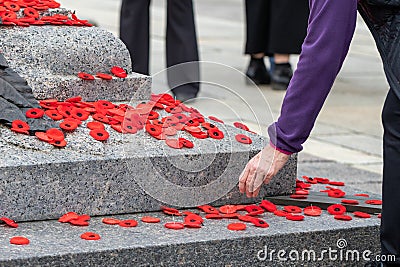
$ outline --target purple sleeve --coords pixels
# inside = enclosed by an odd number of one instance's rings
[[[304,41],[297,68],[288,87],[281,109],[281,114],[277,122],[271,125],[268,130],[272,144],[279,149],[291,153],[302,151],[302,145],[308,137],[314,125],[316,119],[340,69],[347,54],[354,32],[357,14],[357,0],[310,0],[310,15],[307,35]]]

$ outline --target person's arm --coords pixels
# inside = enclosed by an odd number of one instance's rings
[[[316,119],[339,71],[347,54],[352,37],[354,33],[357,13],[357,0],[310,0],[310,15],[307,35],[303,44],[298,66],[289,85],[282,105],[281,114],[277,122],[269,127],[269,132],[271,144],[249,161],[239,179],[239,188],[242,193],[246,192],[248,197],[253,197],[257,195],[263,182],[268,183],[277,172],[282,168],[289,157],[288,154],[302,151],[302,145],[308,137],[312,129]]]

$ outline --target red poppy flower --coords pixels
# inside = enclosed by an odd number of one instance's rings
[[[8,1],[7,1],[3,3],[4,7],[9,10],[15,12],[16,12],[20,10],[20,6],[16,3]]]
[[[240,215],[239,217],[238,215],[238,219],[241,221],[248,222],[254,222],[252,221],[256,220],[256,218],[252,216],[246,215]]]
[[[296,189],[295,194],[300,195],[309,195],[309,191],[300,189],[301,190]]]
[[[245,135],[241,134],[237,134],[235,137],[236,140],[241,143],[246,144],[251,144],[252,142],[251,138]]]
[[[157,136],[161,134],[162,132],[162,127],[158,126],[160,125],[155,125],[148,123],[150,124],[146,124],[145,128],[148,133],[153,136]]]
[[[373,199],[375,200],[366,200],[365,203],[371,205],[382,205],[382,200],[377,200]]]
[[[176,114],[180,113],[182,112],[182,108],[178,106],[169,106],[165,108],[165,111],[169,113]]]
[[[353,220],[352,219],[352,217],[347,215],[341,214],[340,215],[336,215],[335,214],[334,219],[338,220],[349,221]]]
[[[274,214],[275,215],[281,217],[286,217],[289,213],[287,211],[283,210],[277,210],[273,212]]]
[[[164,124],[168,124],[164,127],[167,127],[171,124],[175,124],[179,123],[179,119],[173,116],[170,116],[162,118],[161,122],[162,121]]]
[[[229,230],[236,231],[241,231],[246,229],[246,224],[242,223],[232,223],[227,226],[227,227]]]
[[[159,223],[161,220],[158,218],[150,216],[145,216],[141,218],[141,221],[145,223]]]
[[[56,121],[60,120],[64,118],[65,117],[61,115],[57,110],[53,110],[49,109],[50,110],[46,110],[45,113],[47,116]]]
[[[251,213],[250,217],[251,216],[258,215],[264,213],[264,209],[263,209],[260,207],[256,205],[249,205],[245,207],[245,210],[249,213]]]
[[[190,215],[189,215],[184,218],[184,223],[187,224],[185,223],[193,224],[197,224],[201,225],[203,222],[203,221],[202,217],[194,214]]]
[[[237,211],[237,207],[234,205],[223,205],[225,206],[221,206],[219,209],[220,212],[226,214],[231,214],[236,212]]]
[[[104,80],[112,80],[113,77],[111,75],[104,73],[97,73],[96,76],[97,77]]]
[[[307,195],[292,194],[291,196],[290,194],[290,198],[295,199],[307,199],[308,198]]]
[[[76,97],[72,97],[65,100],[65,102],[75,103],[80,102],[82,101],[82,97],[80,96],[74,96]]]
[[[219,214],[206,214],[205,218],[206,217],[208,219],[223,219],[223,216]]]
[[[94,129],[89,132],[89,133],[92,137],[98,141],[104,141],[108,139],[109,138],[109,134],[106,130],[102,129]]]
[[[322,209],[317,206],[309,206],[305,208],[304,207],[303,213],[308,216],[320,216],[322,213]]]
[[[271,202],[267,200],[262,200],[260,205],[259,206],[263,208],[267,211],[269,212],[273,212],[277,210],[277,209],[276,205]]]
[[[44,113],[44,111],[42,109],[38,108],[33,108],[26,111],[26,117],[29,118],[39,118],[43,117]]]
[[[64,121],[67,122],[72,122],[77,124],[80,125],[82,124],[82,121],[71,117],[67,118],[65,118]]]
[[[189,148],[193,148],[194,146],[194,144],[190,141],[184,138],[178,138],[178,141],[185,147]]]
[[[14,228],[18,228],[18,224],[13,220],[6,217],[2,217],[1,219],[0,217],[0,223],[5,224],[10,227]]]
[[[121,220],[113,218],[103,218],[102,221],[104,224],[113,225],[119,224],[121,221]]]
[[[284,206],[284,210],[288,212],[289,213],[301,213],[302,211],[302,209],[300,207],[296,206],[292,206],[288,205],[290,206]]]
[[[12,126],[11,130],[15,132],[20,133],[29,134],[29,132],[28,132],[30,128],[28,124],[26,122],[19,120],[15,120],[12,122]]]
[[[329,182],[330,185],[339,186],[343,186],[346,184],[344,182],[332,181]]]
[[[233,125],[237,128],[247,131],[249,131],[249,129],[245,124],[238,122],[234,122]]]
[[[324,178],[316,177],[313,179],[317,180],[317,182],[322,184],[326,184],[330,183],[330,180],[328,178]]]
[[[346,211],[346,207],[340,204],[334,204],[330,206],[327,209],[328,212],[332,215],[340,215],[345,213]]]
[[[88,226],[89,224],[90,216],[88,215],[80,215],[77,219],[73,219],[69,220],[69,222],[71,225],[78,226]]]
[[[60,141],[64,140],[65,137],[62,131],[56,128],[51,128],[46,131],[47,136],[55,141]]]
[[[311,186],[312,185],[307,183],[301,182],[296,182],[296,187],[303,189],[309,189]]]
[[[176,117],[179,121],[179,122],[184,123],[186,123],[188,119],[189,118],[185,115],[181,113],[177,113],[172,116]]]
[[[148,120],[154,120],[158,118],[159,118],[159,114],[158,113],[154,111],[150,111],[149,115],[147,117]]]
[[[61,141],[55,140],[51,140],[53,141],[48,142],[52,145],[56,147],[62,148],[66,146],[67,144],[68,143],[64,140],[59,140]]]
[[[61,216],[58,220],[58,221],[62,223],[66,223],[72,220],[74,220],[79,218],[79,215],[77,213],[73,212],[69,212]]]
[[[360,194],[355,194],[354,196],[364,197],[368,198],[371,197],[367,194],[363,193],[358,193]]]
[[[90,232],[86,232],[82,234],[81,237],[82,239],[87,240],[97,240],[101,239],[100,235],[96,234],[98,233]]]
[[[328,196],[330,197],[337,198],[341,198],[345,196],[345,192],[341,191],[343,190],[337,189],[333,189],[335,190],[329,190],[328,192]]]
[[[74,107],[73,109],[72,107],[71,113],[72,117],[79,120],[84,121],[88,119],[89,115],[90,114],[83,109]]]
[[[68,118],[66,117],[70,117],[72,116],[71,111],[72,111],[72,107],[71,106],[63,105],[59,105],[57,108],[57,110],[63,117]]]
[[[61,123],[60,123],[59,127],[64,130],[67,131],[73,131],[78,128],[78,124],[74,122],[70,121],[65,121]]]
[[[254,224],[254,226],[262,228],[268,228],[269,226],[269,225],[265,220],[258,218],[254,218],[254,220],[250,222]]]
[[[304,178],[308,183],[312,184],[316,184],[319,182],[315,179],[307,176],[302,176],[303,180]]]
[[[55,109],[57,106],[57,100],[55,99],[46,99],[48,100],[43,100],[39,101],[39,105],[43,108],[48,109]]]
[[[131,219],[129,220],[125,220],[119,222],[121,223],[117,224],[122,227],[135,227],[139,224],[138,223],[136,220]]]
[[[224,133],[218,129],[214,128],[207,130],[209,136],[214,139],[223,139],[224,137]]]
[[[302,215],[294,214],[296,215],[290,214],[289,213],[286,217],[287,220],[296,221],[300,221],[304,220],[304,216]]]
[[[213,124],[207,122],[203,122],[201,125],[204,129],[208,130],[213,128],[217,128],[218,127]]]
[[[379,218],[381,218],[381,213],[380,213],[376,216]]]
[[[340,201],[342,202],[340,203],[354,205],[358,205],[359,203],[359,201],[352,199],[344,199]]]
[[[183,148],[183,144],[181,142],[180,143],[178,139],[166,139],[165,141],[168,146],[175,149],[179,149]]]
[[[188,126],[192,127],[196,127],[200,126],[200,122],[199,124],[198,120],[194,119],[191,119],[187,120],[187,121],[185,125]]]
[[[167,127],[169,128],[163,128],[162,131],[165,135],[172,136],[176,135],[177,134],[177,130],[176,129],[172,127]]]
[[[367,213],[358,211],[357,211],[353,212],[353,213],[355,217],[364,218],[371,218],[371,215]]]
[[[184,223],[184,226],[187,228],[201,228],[202,226],[201,224],[195,223]]]
[[[96,121],[91,121],[93,122],[88,122],[87,124],[87,128],[92,129],[90,130],[97,129],[102,129],[104,130],[105,128],[104,124],[100,122]]]
[[[182,214],[177,209],[164,206],[162,206],[161,209],[165,214],[170,215],[178,216],[182,216]]]
[[[165,228],[171,229],[173,230],[177,230],[184,229],[184,227],[185,227],[183,223],[177,222],[169,222],[164,224]]]
[[[35,132],[35,136],[40,140],[45,142],[49,142],[53,141],[53,139],[49,138],[45,132]]]
[[[204,139],[208,138],[208,133],[206,132],[198,132],[200,133],[191,132],[190,134],[194,137],[198,139]]]
[[[28,245],[30,243],[29,239],[21,236],[15,236],[17,237],[12,237],[10,240],[10,244],[17,245]]]
[[[209,205],[201,205],[203,206],[198,206],[198,210],[199,209],[208,214],[219,214],[218,210],[217,210],[213,207]]]
[[[208,116],[209,119],[220,123],[225,123],[223,121],[214,116]]]
[[[109,121],[108,117],[101,114],[95,114],[91,117],[95,120],[108,124],[109,122]]]
[[[225,219],[236,219],[240,216],[242,216],[238,213],[231,213],[227,214],[222,214],[222,217]]]
[[[95,79],[93,75],[83,72],[79,72],[78,75],[78,77],[82,79],[83,80],[93,80]]]
[[[126,71],[122,68],[117,66],[115,66],[111,68],[111,73],[117,77],[122,78],[126,78],[127,76],[127,75]]]

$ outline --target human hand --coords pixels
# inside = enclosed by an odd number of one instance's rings
[[[277,150],[270,145],[268,145],[248,162],[245,168],[241,174],[239,178],[239,189],[241,193],[246,193],[247,197],[256,197],[260,190],[263,183],[268,184],[271,180],[286,163],[290,156],[283,153]]]

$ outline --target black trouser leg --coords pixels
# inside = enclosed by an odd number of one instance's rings
[[[167,5],[167,23],[166,48],[167,68],[182,63],[191,62],[190,64],[186,64],[181,67],[174,67],[167,71],[169,87],[175,92],[183,90],[187,93],[194,94],[198,94],[200,77],[199,64],[199,60],[195,25],[192,0],[168,0]],[[179,86],[182,84],[187,84],[185,85]]]
[[[263,53],[267,52],[268,45],[269,39],[269,35],[270,7],[270,0],[245,0],[246,22],[246,37],[245,54],[250,54]]]
[[[382,120],[384,128],[384,136],[383,141],[384,149],[383,160],[384,164],[383,177],[383,204],[382,211],[381,234],[381,238],[382,254],[389,255],[387,254],[395,255],[397,259],[397,264],[400,264],[400,195],[400,101],[391,88],[386,99],[382,114]]]
[[[120,18],[120,38],[126,45],[130,53],[133,71],[136,72],[148,75],[149,73],[149,14],[150,0],[123,0],[122,2]]]

